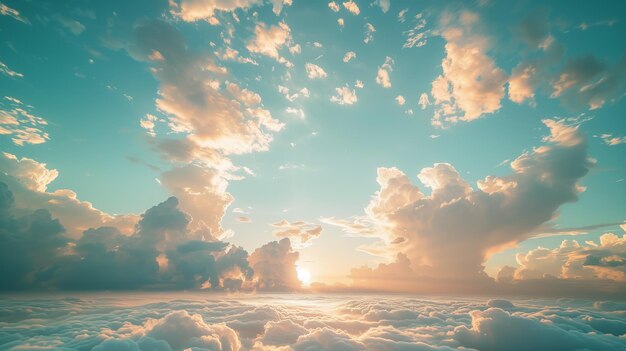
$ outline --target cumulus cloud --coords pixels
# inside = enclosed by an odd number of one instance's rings
[[[300,289],[300,282],[297,277],[296,262],[299,257],[299,252],[293,251],[289,237],[285,237],[279,241],[275,241],[268,243],[257,249],[250,255],[249,260],[250,265],[254,271],[254,277],[255,287],[262,290],[277,291],[291,291]]]
[[[343,58],[343,62],[346,63],[355,58],[356,58],[356,53],[352,51],[350,51],[346,53]]]
[[[328,6],[332,11],[337,12],[341,9],[340,8],[338,4],[334,1],[328,3]]]
[[[399,105],[401,106],[405,104],[406,100],[405,99],[402,95],[397,95],[399,96],[396,96],[395,100],[398,104]]]
[[[43,209],[51,213],[54,218],[58,218],[63,224],[68,236],[76,238],[85,230],[95,227],[106,226],[118,226],[123,233],[129,233],[132,229],[137,220],[135,215],[111,215],[97,209],[89,202],[80,200],[75,192],[68,189],[59,189],[49,193],[47,189],[49,184],[58,177],[58,170],[50,169],[44,164],[28,158],[19,158],[13,154],[3,153],[0,156],[0,181],[8,186],[17,207],[33,211]]]
[[[506,308],[489,307],[493,303],[467,297],[461,300],[393,296],[309,295],[271,295],[226,297],[213,295],[186,293],[180,294],[137,295],[130,299],[124,295],[107,294],[106,298],[71,298],[5,299],[0,304],[5,318],[0,348],[13,350],[63,347],[73,349],[154,351],[191,350],[407,350],[449,351],[463,349],[496,350],[504,349],[521,350],[529,347],[539,350],[561,349],[618,350],[626,347],[625,341],[619,336],[625,325],[619,318],[624,310],[619,303],[604,301],[570,300],[501,300],[502,304],[509,303]]]
[[[151,71],[160,84],[156,104],[157,110],[165,116],[163,124],[167,133],[151,142],[164,158],[175,163],[196,163],[192,166],[182,167],[178,166],[161,176],[161,184],[180,198],[182,208],[192,215],[192,227],[209,229],[213,235],[219,236],[219,222],[226,206],[233,200],[225,191],[228,179],[238,179],[233,173],[241,168],[232,164],[228,156],[268,150],[274,132],[280,131],[284,125],[272,117],[270,113],[261,106],[262,100],[258,94],[230,80],[226,69],[216,64],[210,57],[190,50],[181,34],[169,24],[158,20],[139,23],[135,28],[135,39],[126,49],[135,59],[149,63]],[[289,36],[289,28],[282,24],[268,28],[261,23],[255,28],[256,36],[248,45],[252,50],[266,55],[278,57],[277,46],[283,45]],[[145,118],[142,122],[143,127],[154,133],[157,123],[162,123],[156,118]],[[194,181],[190,186],[185,185],[185,180],[176,174],[189,174]],[[199,167],[208,169],[200,171]],[[215,209],[213,213],[206,210]]]
[[[325,78],[327,77],[327,73],[325,72],[323,68],[315,64],[310,63],[306,63],[305,68],[309,79],[316,79]]]
[[[470,121],[480,118],[486,114],[493,113],[500,109],[502,100],[505,92],[504,85],[507,81],[507,76],[486,53],[489,47],[489,40],[484,36],[475,33],[474,27],[478,25],[479,19],[477,14],[466,12],[461,12],[455,22],[445,23],[441,33],[446,42],[445,48],[446,55],[441,64],[443,73],[433,81],[431,93],[436,109],[431,123],[437,127],[442,127],[462,121]]]
[[[514,173],[503,177],[489,176],[477,182],[477,189],[466,182],[451,164],[440,163],[421,170],[417,178],[432,191],[428,194],[411,184],[408,177],[397,168],[379,168],[377,180],[381,187],[365,210],[369,218],[381,228],[383,244],[368,251],[385,255],[396,255],[396,262],[368,271],[360,270],[352,273],[363,287],[381,286],[375,282],[382,277],[392,281],[390,271],[400,272],[397,276],[405,276],[404,290],[450,289],[450,283],[460,289],[471,289],[472,284],[486,284],[482,288],[487,289],[489,279],[483,271],[483,263],[491,254],[536,235],[534,230],[553,219],[562,204],[575,201],[583,189],[578,183],[594,163],[588,158],[586,142],[576,126],[561,120],[545,120],[545,124],[550,130],[550,135],[543,139],[548,143],[520,156],[510,164]],[[373,279],[367,284],[368,274]]]
[[[4,243],[2,250],[3,267],[10,266],[14,269],[1,271],[2,289],[11,290],[35,289],[100,290],[159,289],[251,289],[254,285],[253,272],[249,265],[247,251],[218,240],[200,231],[189,230],[190,217],[179,209],[178,199],[173,197],[149,209],[142,215],[131,233],[124,235],[114,226],[104,226],[85,230],[79,238],[73,239],[65,235],[63,223],[53,217],[47,209],[30,210],[18,207],[11,189],[0,181],[1,205],[0,237]]]
[[[267,2],[263,0],[239,0],[235,1],[225,0],[182,0],[178,1],[169,1],[171,13],[187,22],[192,22],[200,20],[205,20],[211,24],[216,25],[220,23],[218,16],[221,13],[233,13],[237,10],[247,10],[255,6],[263,5]],[[275,14],[279,15],[285,5],[290,6],[293,0],[269,0],[268,2],[272,5],[272,9]]]
[[[394,60],[387,56],[383,65],[379,66],[377,73],[376,79],[376,83],[380,85],[384,88],[391,88],[391,83],[389,75],[392,70],[393,70],[392,65],[394,64]]]
[[[263,23],[258,23],[255,28],[255,35],[253,39],[249,41],[246,47],[251,53],[256,53],[270,57],[288,66],[292,66],[290,62],[284,58],[280,56],[279,51],[283,46],[288,46],[291,40],[291,31],[288,25],[283,22],[281,22],[277,25],[268,26]]]
[[[342,105],[351,105],[357,102],[358,100],[355,89],[346,84],[345,86],[335,88],[336,94],[337,95],[331,96],[330,101]]]
[[[352,0],[348,0],[350,1],[343,2],[343,4],[344,8],[354,15],[358,15],[360,14],[360,10],[357,4]]]
[[[25,104],[20,100],[6,95],[3,100],[0,100],[0,135],[5,135],[10,137],[12,142],[20,147],[26,144],[40,144],[44,143],[50,139],[48,133],[43,130],[48,124],[46,120],[32,113],[32,106]],[[0,62],[0,71],[4,68]]]
[[[606,233],[600,236],[599,242],[589,241],[581,244],[576,240],[564,240],[559,247],[552,249],[541,247],[526,252],[517,254],[517,261],[519,265],[512,273],[514,279],[518,280],[531,279],[538,279],[548,277],[556,277],[564,279],[583,279],[587,280],[598,279],[607,279],[622,282],[626,281],[626,235],[619,236],[613,233]]]
[[[321,225],[300,221],[290,222],[286,220],[283,220],[272,224],[273,227],[276,228],[273,234],[279,238],[290,238],[291,241],[294,248],[299,249],[310,246],[312,240],[320,235],[322,231]]]

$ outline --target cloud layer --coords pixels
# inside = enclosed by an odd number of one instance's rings
[[[260,351],[281,350],[468,350],[554,350],[626,350],[624,314],[624,305],[607,301],[567,300],[487,300],[368,296],[363,297],[299,295],[297,300],[287,296],[250,296],[242,295],[227,297],[186,293],[182,294],[89,295],[31,300],[14,298],[3,299],[0,303],[4,321],[0,333],[0,347],[9,350],[93,350],[97,351],[120,350],[256,350]]]

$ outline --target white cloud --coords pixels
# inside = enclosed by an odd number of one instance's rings
[[[356,58],[356,53],[352,51],[350,51],[346,53],[343,58],[343,62],[346,63],[355,58]]]
[[[26,24],[30,24],[29,20],[23,16],[21,15],[19,11],[8,6],[2,3],[0,3],[0,15],[7,16],[8,16],[16,20]]]
[[[406,36],[406,40],[402,48],[406,48],[421,47],[426,45],[428,36],[431,30],[425,30],[427,22],[421,13],[420,13],[415,16],[416,23],[414,27],[404,33]]]
[[[376,83],[380,85],[384,88],[391,88],[391,83],[389,75],[392,70],[393,70],[392,65],[394,64],[394,60],[387,56],[383,65],[379,66],[376,78]]]
[[[328,3],[328,6],[332,11],[337,12],[341,9],[340,8],[338,4],[334,1]]]
[[[344,85],[346,86],[335,88],[336,94],[330,98],[330,101],[342,105],[351,105],[357,102],[358,100],[355,90],[350,88],[348,84]]]
[[[255,28],[255,35],[253,39],[249,41],[246,47],[250,52],[264,55],[272,58],[290,67],[290,62],[280,56],[279,51],[282,47],[288,45],[291,40],[291,31],[288,25],[281,21],[278,25],[273,25],[268,27],[263,23],[257,24]]]
[[[327,73],[324,70],[324,69],[319,66],[315,64],[310,63],[306,63],[305,68],[309,79],[318,79],[327,77]]]
[[[365,26],[365,32],[364,43],[367,44],[372,41],[374,40],[373,33],[377,31],[376,30],[374,26],[370,23],[366,23]]]
[[[495,65],[494,61],[486,55],[488,44],[487,38],[473,33],[473,28],[479,20],[476,14],[463,11],[458,17],[459,26],[453,26],[449,24],[442,30],[442,35],[446,41],[446,56],[442,62],[443,74],[439,76],[433,81],[431,93],[435,101],[436,108],[432,123],[435,127],[443,127],[463,121],[467,122],[480,118],[486,114],[493,113],[500,109],[501,101],[504,96],[504,85],[508,79],[505,73]]]
[[[44,143],[50,139],[49,134],[42,129],[49,124],[46,120],[32,113],[32,106],[27,105],[18,99],[6,96],[0,102],[0,135],[5,135],[11,137],[11,141],[18,146],[23,146],[26,144],[40,144]]]
[[[299,249],[306,248],[312,244],[312,240],[320,236],[322,230],[322,226],[302,221],[290,222],[286,220],[271,224],[275,228],[273,235],[279,238],[289,238],[291,241],[294,248]]]
[[[405,104],[406,100],[405,99],[402,95],[398,95],[395,99],[398,104],[399,105],[401,106]]]
[[[49,211],[54,218],[58,218],[64,226],[68,236],[77,238],[85,230],[102,226],[115,226],[125,233],[129,232],[137,221],[137,215],[111,215],[97,209],[89,202],[80,200],[75,192],[68,189],[59,189],[51,192],[47,190],[49,184],[55,180],[59,174],[57,170],[47,168],[46,164],[29,158],[19,158],[13,154],[3,153],[0,156],[0,181],[6,184],[12,193],[18,208],[33,210],[44,209]]]
[[[358,15],[360,14],[360,10],[357,4],[352,0],[348,0],[350,1],[343,2],[343,4],[344,8],[354,15]]]
[[[235,298],[201,293],[187,292],[182,300],[179,294],[144,294],[129,300],[126,296],[113,294],[106,299],[106,308],[101,308],[102,300],[77,298],[60,300],[48,298],[10,300],[2,301],[0,307],[15,319],[3,326],[3,331],[12,337],[0,347],[35,350],[61,344],[67,348],[80,349],[83,345],[95,346],[94,351],[144,350],[167,351],[184,349],[225,351],[250,350],[346,350],[410,350],[447,351],[459,349],[500,350],[523,350],[526,346],[535,350],[569,350],[584,349],[598,351],[624,349],[626,343],[620,336],[625,324],[620,318],[625,308],[618,302],[571,299],[550,300],[539,299],[500,301],[502,308],[490,307],[494,302],[475,298],[451,299],[420,297],[349,295],[345,294],[325,296],[312,295],[239,295]],[[38,323],[28,317],[34,314],[48,323]]]
[[[4,63],[0,61],[0,72],[10,77],[16,77],[21,78],[24,76],[23,74],[12,70]]]
[[[564,203],[576,201],[579,193],[584,190],[578,183],[594,164],[587,156],[587,148],[585,140],[576,127],[567,125],[565,121],[545,120],[545,124],[550,130],[550,136],[544,139],[548,143],[520,156],[511,163],[512,174],[501,177],[489,176],[477,182],[477,190],[461,178],[460,174],[451,164],[439,163],[420,171],[417,178],[431,191],[429,195],[413,185],[405,174],[396,168],[378,168],[377,181],[381,188],[372,198],[365,212],[381,233],[381,242],[366,251],[396,260],[375,269],[363,268],[353,270],[352,276],[358,287],[366,288],[376,286],[377,279],[395,273],[386,284],[390,289],[409,291],[455,290],[488,289],[489,279],[483,271],[483,264],[492,254],[536,235],[535,229],[551,220]]]
[[[604,143],[607,145],[613,146],[626,143],[626,136],[618,137],[620,136],[614,136],[611,134],[603,134],[600,136]]]
[[[340,27],[343,27],[345,23],[344,19],[343,18],[339,18],[337,21],[337,22]]]
[[[290,114],[292,114],[296,116],[298,118],[302,120],[306,119],[305,112],[300,108],[287,107],[285,111]]]
[[[238,9],[248,9],[254,6],[261,5],[265,2],[262,0],[238,0],[234,1],[228,0],[181,0],[180,2],[172,1],[169,2],[171,13],[181,18],[185,21],[190,22],[201,20],[205,20],[211,24],[216,25],[220,23],[216,15],[222,12],[233,12]],[[292,1],[272,0],[273,8],[274,12],[280,12],[283,3],[288,4]]]
[[[422,93],[419,98],[418,104],[419,104],[422,110],[426,108],[429,104],[430,106],[430,102],[428,94],[424,93]]]

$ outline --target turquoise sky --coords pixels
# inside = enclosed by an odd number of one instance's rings
[[[219,78],[223,87],[229,81],[260,95],[262,108],[283,125],[281,130],[266,132],[273,138],[265,150],[258,148],[241,153],[218,151],[236,167],[247,167],[253,175],[235,168],[221,174],[233,199],[221,219],[222,228],[233,231],[229,241],[251,251],[276,238],[274,223],[284,220],[322,226],[322,232],[301,248],[299,265],[310,271],[314,280],[343,283],[352,268],[389,261],[356,248],[378,242],[373,238],[345,234],[339,227],[320,222],[321,218],[349,219],[366,215],[364,209],[380,187],[376,181],[378,167],[397,167],[428,195],[429,191],[416,178],[421,169],[443,162],[453,165],[470,186],[489,175],[504,176],[511,173],[510,161],[546,143],[542,140],[549,132],[541,120],[565,118],[587,137],[588,153],[597,163],[579,182],[586,188],[577,201],[560,205],[556,219],[544,224],[559,229],[609,224],[583,233],[574,239],[596,241],[605,232],[624,233],[617,224],[626,221],[626,40],[626,4],[622,1],[587,2],[583,1],[521,2],[489,1],[356,1],[359,14],[349,12],[349,3],[336,2],[337,12],[325,1],[287,0],[278,15],[269,1],[243,1],[241,7],[220,11],[221,1],[92,1],[31,1],[3,0],[0,6],[0,107],[3,120],[17,107],[48,122],[37,126],[44,140],[16,142],[16,129],[31,127],[28,123],[2,124],[1,151],[34,160],[58,171],[58,177],[47,186],[46,192],[69,188],[96,208],[110,214],[139,214],[175,193],[161,182],[164,172],[187,163],[211,169],[216,167],[205,160],[171,161],[155,145],[159,140],[182,139],[193,132],[174,133],[166,124],[172,114],[156,106],[166,84],[178,83],[184,92],[187,86],[176,77],[160,78],[150,70],[159,61],[137,54],[137,28],[155,19],[181,36],[191,57],[205,57],[228,72]],[[433,117],[440,107],[433,95],[433,81],[444,72],[442,66],[451,40],[444,31],[451,27],[463,28],[464,36],[459,45],[473,45],[505,75],[498,107],[484,110],[473,120],[434,126]],[[502,265],[515,265],[515,254],[541,246],[555,248],[567,237],[561,235],[523,240],[488,260],[486,272],[494,276]],[[517,103],[509,99],[508,79],[523,62],[540,62],[532,99]],[[248,49],[261,22],[267,28],[289,28],[288,40],[274,45],[279,57]],[[208,17],[189,19],[182,8],[185,3],[215,6],[216,25]],[[533,34],[543,42],[548,38],[563,51],[556,57],[525,39]],[[563,94],[555,97],[554,89],[564,72],[579,80]],[[346,85],[358,98],[351,104],[339,104],[331,98]],[[583,87],[608,82],[596,95],[601,106],[592,106]],[[139,123],[148,113],[158,118],[154,137]],[[388,57],[390,88],[378,83],[376,77]],[[412,29],[422,34],[422,46],[404,47]],[[287,87],[291,95],[307,87],[309,94],[289,101],[278,87]],[[305,65],[317,64],[326,74],[311,80]],[[235,58],[226,59],[221,55],[227,47],[239,51]],[[471,13],[479,19],[461,24],[463,13]],[[418,100],[425,93],[431,104],[421,107]],[[357,56],[346,63],[343,56],[352,50]],[[366,44],[368,23],[376,29]],[[156,45],[166,45],[166,38],[155,36]],[[248,57],[257,64],[236,61]],[[402,106],[396,101],[399,95],[406,101]],[[289,52],[298,44],[301,52]],[[164,65],[173,65],[167,56]],[[284,57],[291,65],[279,62]]]

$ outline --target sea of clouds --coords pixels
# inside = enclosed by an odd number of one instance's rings
[[[245,350],[565,350],[626,350],[626,302],[569,299],[547,300],[523,300],[444,298],[368,295],[363,296],[286,294],[282,295],[226,295],[191,293],[137,293],[133,294],[89,294],[54,296],[0,297],[0,350],[92,350],[96,351]]]

